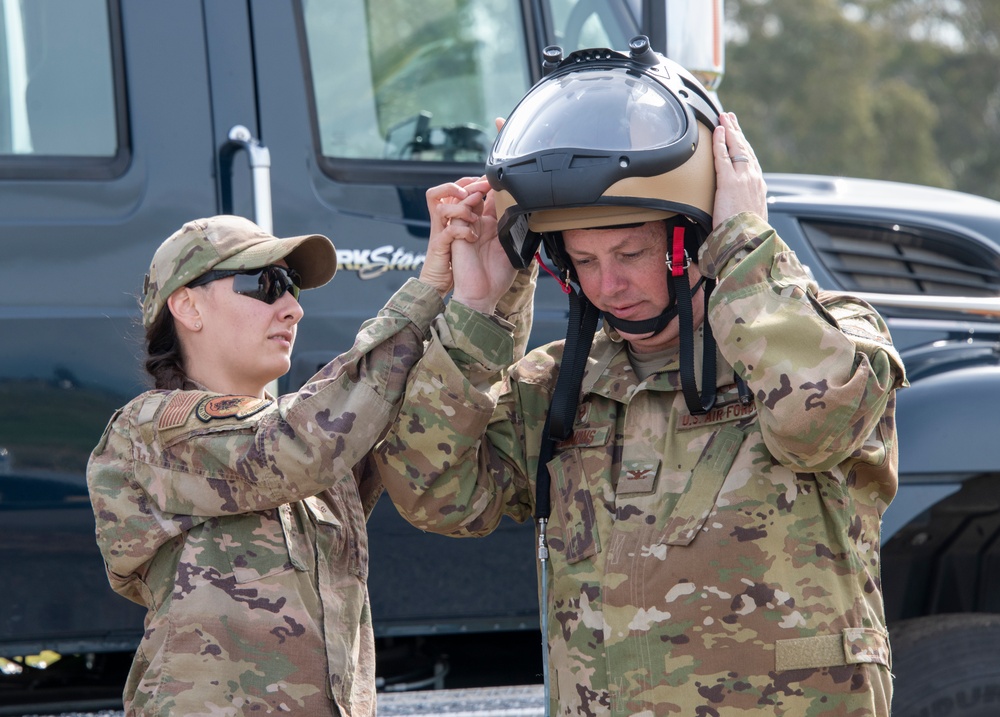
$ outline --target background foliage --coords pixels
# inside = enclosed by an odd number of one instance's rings
[[[736,112],[766,171],[829,174],[898,180],[962,190],[1000,200],[1000,0],[726,0],[726,75],[717,93],[726,109]]]

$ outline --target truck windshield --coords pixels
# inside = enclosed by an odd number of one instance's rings
[[[507,114],[531,83],[520,4],[517,0],[426,0],[415,5],[411,0],[342,0],[336,3],[305,0],[303,8],[322,155],[336,158],[482,162],[496,133],[493,119]]]
[[[45,156],[113,157],[118,150],[111,45],[107,0],[0,0],[0,155]]]
[[[327,158],[405,160],[424,162],[483,162],[496,134],[494,119],[507,115],[532,84],[531,66],[539,63],[525,30],[533,24],[521,15],[527,4],[516,0],[342,0],[336,3],[303,0],[302,4],[321,153]],[[588,0],[540,0],[536,3],[546,26],[544,44],[560,44],[567,54],[581,47],[603,46],[621,48],[638,30],[634,16],[625,6]]]

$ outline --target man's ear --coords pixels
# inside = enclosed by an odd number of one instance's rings
[[[176,324],[192,332],[200,331],[202,327],[202,320],[196,294],[189,287],[181,287],[169,296],[167,300],[167,307],[173,316]]]

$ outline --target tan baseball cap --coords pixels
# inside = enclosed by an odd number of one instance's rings
[[[336,249],[328,238],[317,234],[278,239],[252,222],[240,216],[221,215],[188,222],[163,242],[155,253],[144,282],[142,303],[143,325],[147,328],[151,326],[171,294],[210,270],[263,268],[282,259],[301,276],[301,290],[325,285],[334,275],[337,267]]]

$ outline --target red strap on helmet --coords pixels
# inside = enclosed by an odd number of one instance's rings
[[[684,245],[685,228],[681,226],[674,226],[673,231],[671,257],[671,274],[676,277],[680,276],[685,272],[686,268]]]
[[[567,283],[551,270],[547,266],[542,259],[539,252],[535,252],[535,258],[542,269],[551,276],[559,283],[564,294],[571,294],[572,288]]]

